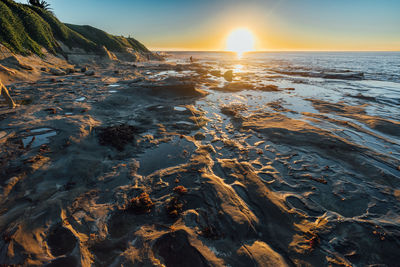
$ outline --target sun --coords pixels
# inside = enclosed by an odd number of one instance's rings
[[[246,28],[238,28],[234,30],[229,34],[229,35],[226,42],[226,51],[236,52],[237,53],[239,58],[241,57],[244,52],[254,51],[254,36],[252,32]]]

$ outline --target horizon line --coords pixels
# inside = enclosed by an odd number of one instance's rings
[[[399,50],[262,50],[243,52],[246,53],[271,53],[292,52],[400,52],[400,48]],[[150,49],[150,51],[155,52],[199,52],[230,53],[236,53],[235,51],[215,50],[188,50],[184,49],[180,50],[172,49],[174,50],[162,49]]]

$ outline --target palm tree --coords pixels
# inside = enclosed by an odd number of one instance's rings
[[[50,4],[43,0],[28,0],[28,4],[47,10],[48,10],[52,9],[50,8]]]

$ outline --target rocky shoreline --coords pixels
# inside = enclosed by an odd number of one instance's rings
[[[395,262],[398,256],[400,228],[387,220],[385,227],[363,216],[368,197],[354,186],[358,183],[366,183],[373,194],[381,194],[386,201],[398,202],[400,194],[396,191],[399,160],[388,155],[380,154],[319,127],[315,121],[334,121],[326,114],[336,112],[395,134],[400,127],[398,122],[362,114],[362,106],[355,110],[342,104],[310,100],[320,114],[306,114],[308,121],[289,116],[296,113],[271,100],[266,106],[252,107],[249,101],[257,101],[260,93],[290,95],[295,89],[266,84],[254,84],[246,75],[214,70],[203,64],[162,62],[124,63],[119,62],[66,73],[49,72],[36,81],[14,83],[11,87],[12,96],[19,106],[13,111],[2,105],[0,111],[1,220],[0,263],[9,265],[86,266],[290,266],[359,265]],[[390,165],[394,174],[383,172],[372,164],[378,161]],[[247,93],[248,105],[235,104],[233,99],[243,97]],[[369,183],[379,175],[381,187],[375,191],[376,185]],[[396,203],[392,210],[400,208]]]

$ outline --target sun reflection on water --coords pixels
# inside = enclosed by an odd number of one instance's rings
[[[244,71],[243,70],[244,66],[241,64],[235,64],[233,69],[235,73],[239,73]]]

